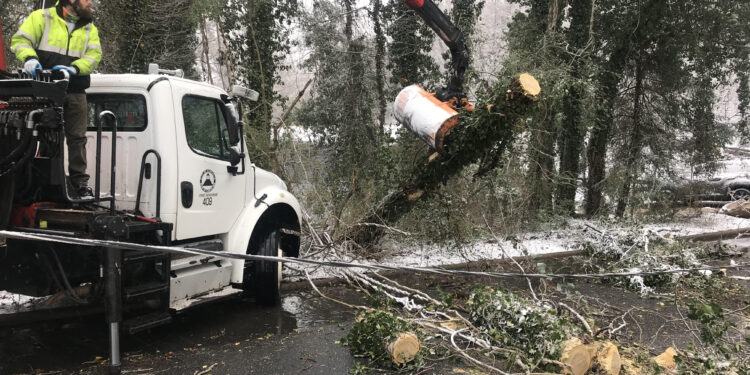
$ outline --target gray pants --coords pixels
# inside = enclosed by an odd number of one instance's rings
[[[81,93],[72,93],[67,95],[64,104],[64,116],[65,124],[64,128],[68,151],[68,170],[71,183],[75,189],[82,187],[88,186],[89,175],[86,172],[87,165],[86,154],[86,146],[87,140],[86,133],[88,121],[87,119],[88,111],[86,95]]]

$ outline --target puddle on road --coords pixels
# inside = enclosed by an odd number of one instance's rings
[[[305,329],[350,321],[354,313],[347,308],[310,292],[290,292],[283,296],[280,306],[274,307],[259,306],[253,300],[233,299],[196,307],[175,316],[172,323],[133,335],[123,335],[121,341],[123,356],[135,354],[154,355],[172,352],[182,352],[189,348],[204,347],[219,347],[270,335],[284,335],[296,329]],[[95,315],[64,322],[46,322],[23,327],[0,327],[0,373],[32,372],[36,369],[76,372],[97,357],[108,358],[108,338],[103,316]],[[345,288],[327,288],[326,292],[335,298],[350,301],[357,296]]]
[[[328,300],[319,297],[311,292],[300,292],[287,295],[282,299],[281,307],[283,311],[294,316],[297,322],[297,328],[309,328],[328,323],[340,322],[352,318],[353,312],[349,308]],[[336,288],[333,292],[339,295],[343,295],[351,298],[349,290],[342,288]]]

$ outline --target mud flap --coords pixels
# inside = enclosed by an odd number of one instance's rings
[[[10,216],[12,210],[15,186],[15,177],[12,172],[0,177],[0,229],[3,230],[7,229],[9,224]],[[4,242],[4,238],[0,236],[0,242]]]

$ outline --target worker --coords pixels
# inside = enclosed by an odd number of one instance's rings
[[[93,193],[88,184],[89,176],[86,172],[86,133],[88,122],[87,116],[88,112],[85,90],[90,86],[90,75],[97,67],[101,59],[102,51],[97,28],[92,24],[92,0],[59,0],[54,7],[33,11],[12,38],[11,49],[23,64],[25,73],[33,77],[42,69],[49,69],[66,72],[70,77],[67,93],[64,104],[64,127],[68,151],[68,171],[70,182],[80,199],[94,199]]]

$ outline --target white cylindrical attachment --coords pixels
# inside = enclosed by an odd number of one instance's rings
[[[398,95],[394,103],[394,114],[398,122],[407,127],[434,149],[441,153],[445,153],[443,146],[444,139],[458,122],[458,112],[451,107],[448,103],[442,102],[426,91],[418,85],[412,85],[403,89]]]

